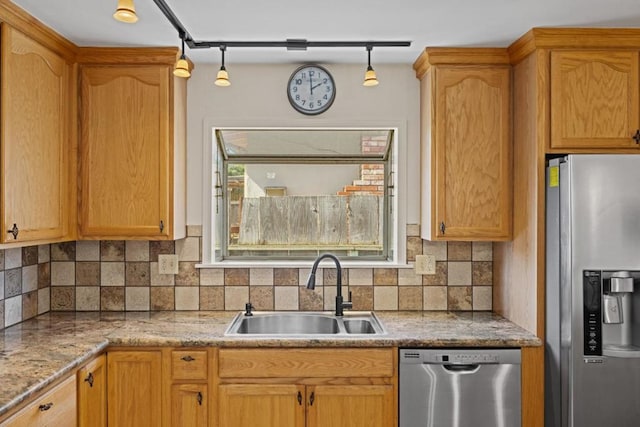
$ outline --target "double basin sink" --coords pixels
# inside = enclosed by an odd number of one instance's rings
[[[349,312],[340,317],[328,312],[254,312],[250,315],[241,312],[234,318],[225,332],[226,336],[247,335],[258,335],[262,336],[271,335],[278,336],[283,335],[287,336],[296,335],[347,335],[359,335],[384,334],[385,330],[376,315],[372,312]]]

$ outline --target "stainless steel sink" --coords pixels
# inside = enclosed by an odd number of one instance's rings
[[[225,336],[239,336],[256,335],[263,336],[267,335],[274,336],[284,335],[288,336],[295,335],[361,335],[384,334],[385,330],[376,315],[372,312],[349,312],[340,317],[328,312],[253,312],[251,316],[246,316],[243,311],[234,318],[225,332]]]

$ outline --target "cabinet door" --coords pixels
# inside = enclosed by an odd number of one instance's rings
[[[77,427],[76,386],[76,376],[72,375],[43,396],[32,403],[0,425],[2,427]]]
[[[2,24],[1,43],[1,124],[2,208],[2,225],[1,242],[53,240],[65,237],[69,233],[68,169],[70,98],[70,68],[63,58],[6,24]],[[16,238],[5,231],[13,228],[14,223],[18,231]]]
[[[123,351],[121,352],[111,352],[107,354],[108,424],[112,427],[156,427],[161,425],[161,351]]]
[[[165,66],[88,66],[81,69],[80,214],[80,232],[83,237],[160,238],[169,236],[171,224],[170,213],[170,166],[173,162],[170,147],[170,69]]]
[[[171,389],[171,427],[206,427],[208,420],[208,407],[207,384],[174,384]]]
[[[84,367],[78,370],[77,376],[78,388],[78,427],[107,427],[107,396],[106,359],[104,355],[101,355]]]
[[[438,67],[435,71],[435,133],[431,167],[435,170],[432,194],[428,202],[435,207],[431,222],[432,236],[444,240],[507,240],[511,233],[511,204],[510,69],[506,67]]]
[[[303,386],[293,385],[279,385],[255,384],[237,385],[220,385],[218,389],[218,396],[219,426],[250,427],[305,427],[305,391]]]
[[[639,96],[638,51],[556,51],[551,53],[551,148],[627,148],[638,146],[632,137],[640,127]]]
[[[318,385],[307,388],[308,402],[308,427],[392,427],[397,425],[393,394],[393,385],[348,385],[340,386]]]

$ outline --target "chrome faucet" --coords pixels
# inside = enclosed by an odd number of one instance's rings
[[[352,301],[343,301],[342,290],[342,271],[340,262],[336,256],[327,253],[319,256],[315,261],[312,267],[307,283],[306,287],[311,290],[315,289],[315,277],[318,266],[321,260],[325,258],[329,258],[334,261],[337,269],[337,276],[336,280],[337,284],[337,288],[335,306],[335,316],[343,316],[343,310],[352,308]],[[349,292],[349,299],[351,299],[351,292]]]

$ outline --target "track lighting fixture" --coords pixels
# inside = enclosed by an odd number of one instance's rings
[[[134,23],[138,21],[138,18],[136,14],[134,2],[133,0],[118,0],[117,8],[113,16],[116,20],[127,23]]]
[[[219,46],[222,56],[222,63],[220,69],[217,74],[217,77],[215,81],[215,85],[225,87],[231,85],[228,74],[225,67],[225,56],[226,46],[224,45]]]
[[[371,65],[371,51],[373,46],[367,44],[366,48],[368,56],[368,65],[366,70],[364,79],[363,86],[375,86],[379,84],[376,74],[374,70]]]
[[[181,37],[182,43],[182,53],[179,59],[176,63],[173,73],[176,77],[187,78],[191,76],[189,69],[189,65],[186,59],[185,52],[185,43],[184,36]]]

